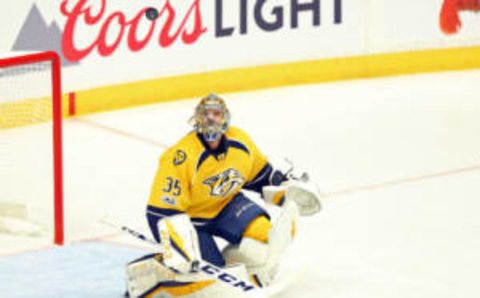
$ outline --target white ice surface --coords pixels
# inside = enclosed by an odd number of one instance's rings
[[[233,116],[232,124],[244,128],[268,155],[288,157],[310,172],[325,194],[323,211],[318,216],[301,219],[297,244],[293,248],[299,261],[309,265],[303,278],[278,297],[367,298],[435,298],[452,297],[473,298],[480,297],[478,285],[480,270],[480,102],[479,95],[480,71],[466,71],[293,87],[225,95]],[[98,223],[100,217],[108,215],[145,232],[144,209],[159,153],[190,129],[186,123],[196,101],[187,100],[95,115],[65,121],[65,190],[68,245],[63,248],[49,248],[50,237],[32,238],[0,236],[0,297],[120,297],[123,290],[122,265],[145,252],[129,240]],[[97,239],[87,242],[76,242],[87,238]]]

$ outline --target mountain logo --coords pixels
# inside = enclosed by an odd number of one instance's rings
[[[78,62],[73,62],[68,60],[64,57],[61,45],[62,31],[57,23],[54,20],[49,26],[47,23],[36,4],[34,3],[27,16],[22,26],[12,47],[11,51],[55,51],[60,55],[63,66],[69,66],[78,64]]]

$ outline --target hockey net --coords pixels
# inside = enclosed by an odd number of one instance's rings
[[[31,236],[43,236],[49,240],[51,235],[55,244],[63,245],[63,200],[62,177],[62,125],[61,92],[61,68],[59,56],[54,51],[5,57],[5,55],[0,56],[0,234]]]

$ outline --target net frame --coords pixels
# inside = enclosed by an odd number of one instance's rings
[[[51,77],[50,81],[52,85],[51,89],[52,109],[52,116],[53,164],[53,190],[54,228],[54,237],[53,242],[57,245],[64,245],[64,212],[63,203],[64,199],[63,188],[63,160],[62,125],[62,105],[61,101],[62,97],[61,80],[61,60],[58,54],[52,51],[41,52],[21,55],[4,58],[0,58],[0,68],[9,67],[16,67],[36,63],[49,62],[51,66]]]

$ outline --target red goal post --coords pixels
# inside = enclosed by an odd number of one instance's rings
[[[25,73],[32,71],[32,65],[49,65],[49,78],[44,81],[50,84],[48,97],[51,98],[51,112],[48,116],[52,122],[53,158],[53,221],[54,225],[53,229],[54,243],[58,245],[62,245],[64,241],[63,191],[62,125],[62,113],[61,68],[61,61],[58,53],[50,52],[42,52],[18,55],[6,58],[0,58],[0,79],[10,76],[14,76],[19,72],[25,71]],[[14,113],[16,109],[12,107],[17,98],[9,99],[9,102],[2,102],[2,90],[0,90],[0,118],[5,118],[2,125],[2,120],[0,119],[0,129],[6,129],[13,128],[18,126],[35,124],[36,119],[27,119],[28,115],[14,116],[10,118],[8,114]],[[28,100],[28,98],[18,98],[18,102]],[[28,81],[23,88],[29,88]],[[9,121],[9,119],[17,119],[16,121]],[[2,104],[5,106],[2,112]],[[38,121],[46,121],[44,118]],[[41,69],[42,73],[45,70]]]

